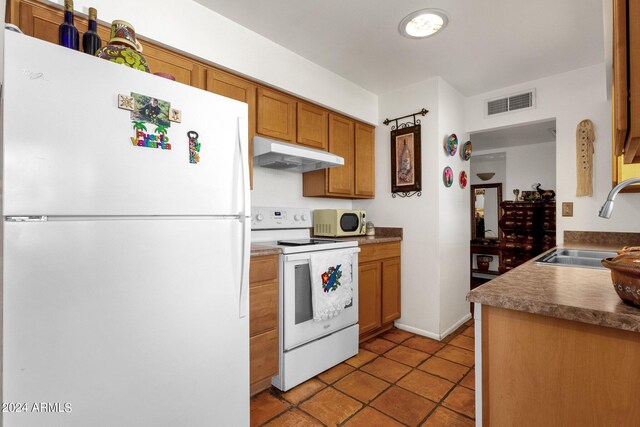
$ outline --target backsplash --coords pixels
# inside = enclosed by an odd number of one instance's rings
[[[626,246],[635,246],[640,245],[640,233],[626,232],[591,231],[574,231],[564,230],[564,244],[568,245],[572,243],[580,243],[603,244],[617,245],[621,247]]]
[[[251,192],[251,202],[252,206],[263,206],[268,207],[272,206],[285,207],[303,207],[313,209],[331,208],[342,209],[350,209],[354,206],[352,200],[309,197],[302,197],[302,174],[265,168],[256,166],[253,170],[253,189]]]

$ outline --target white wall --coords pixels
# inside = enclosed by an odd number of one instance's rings
[[[352,200],[310,197],[302,197],[302,174],[265,168],[254,166],[254,185],[251,194],[251,202],[252,206],[266,206],[295,207],[315,209],[329,208],[348,209],[352,208]]]
[[[484,156],[490,154],[505,153],[504,167],[503,194],[503,200],[513,200],[513,190],[518,189],[522,191],[532,191],[532,183],[541,183],[541,189],[547,189],[556,190],[556,143],[553,141],[544,143],[517,146],[481,151],[476,152],[478,156]],[[486,183],[496,182],[497,175]],[[472,157],[472,172],[476,167],[474,163],[474,157]],[[484,163],[479,161],[479,165]]]
[[[484,154],[478,154],[478,152],[474,152],[470,160],[470,183],[471,185],[502,183],[504,188],[506,185],[506,153],[502,150],[497,150],[490,159]],[[477,177],[477,173],[483,173],[485,172],[492,172],[496,174],[491,179],[484,181]],[[501,153],[503,156],[499,157]]]
[[[392,197],[391,192],[390,137],[391,126],[380,125],[376,130],[375,142],[376,169],[375,174],[376,198],[372,200],[353,201],[354,208],[366,209],[368,218],[377,225],[403,227],[402,258],[402,317],[396,322],[421,333],[434,336],[438,334],[439,328],[440,273],[438,220],[439,188],[441,181],[441,170],[439,170],[439,153],[442,149],[438,129],[438,79],[434,78],[380,96],[380,123],[386,118],[399,117],[426,108],[430,112],[421,118],[422,190],[422,197],[415,196],[408,198]]]
[[[136,32],[146,37],[245,75],[366,122],[376,123],[378,116],[376,95],[263,37],[191,0],[171,1],[141,0],[76,0],[73,7],[86,15],[90,6],[97,8],[99,20],[106,22],[121,18],[134,25]],[[64,0],[54,0],[60,5],[64,5]]]
[[[440,144],[439,155],[439,174],[447,166],[451,167],[454,173],[454,183],[449,189],[444,186],[441,179],[439,185],[439,227],[440,293],[440,317],[439,332],[441,336],[453,332],[460,322],[470,317],[468,302],[464,299],[470,288],[470,279],[469,258],[471,233],[469,225],[470,213],[470,187],[468,183],[464,190],[459,185],[459,173],[464,170],[468,176],[470,172],[469,161],[463,161],[458,152],[453,156],[448,156],[441,147],[452,132],[458,136],[459,148],[470,138],[465,131],[465,116],[464,97],[444,80],[438,78],[438,140]]]
[[[376,131],[376,200],[353,201],[354,208],[366,209],[369,218],[377,224],[404,227],[404,236],[402,246],[402,317],[396,322],[396,326],[439,339],[454,329],[456,325],[469,317],[469,306],[464,297],[469,289],[469,187],[463,190],[458,186],[458,175],[461,170],[469,171],[469,163],[462,161],[458,154],[454,157],[446,156],[442,145],[451,133],[456,133],[462,143],[469,137],[464,131],[464,98],[442,78],[434,78],[380,96],[380,120],[401,116],[426,108],[429,112],[427,116],[421,118],[422,179],[423,191],[421,197],[392,198],[390,191],[391,186],[390,149],[390,127],[381,125]],[[448,165],[454,170],[455,182],[451,188],[445,188],[442,182],[442,169]]]
[[[600,219],[597,214],[611,187],[612,166],[611,137],[611,103],[606,99],[605,90],[606,77],[604,67],[600,64],[581,69],[466,98],[466,123],[468,131],[473,132],[541,120],[556,118],[556,155],[557,237],[558,242],[563,242],[563,230],[620,231],[640,232],[640,222],[633,220],[640,215],[640,194],[620,194],[616,200],[616,205],[611,220]],[[596,135],[594,165],[594,197],[575,197],[576,180],[575,139],[575,130],[578,123],[585,118],[593,121]],[[484,100],[536,87],[537,93],[537,109],[505,114],[489,118],[484,116]],[[561,204],[564,200],[574,202],[574,217],[561,217]]]

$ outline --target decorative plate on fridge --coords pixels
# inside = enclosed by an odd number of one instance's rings
[[[459,175],[459,184],[462,189],[466,188],[468,181],[467,177],[467,173],[465,171],[461,171]]]
[[[454,179],[454,177],[452,169],[448,166],[444,168],[442,177],[444,185],[448,188],[451,187]]]
[[[471,160],[470,159],[472,151],[472,146],[471,141],[466,141],[462,146],[460,150],[460,157],[465,161]]]
[[[451,134],[448,139],[446,143],[446,151],[448,155],[453,156],[455,155],[457,150],[458,144],[458,139],[456,135],[457,134]]]

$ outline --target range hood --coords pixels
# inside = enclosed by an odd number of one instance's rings
[[[344,159],[328,152],[274,140],[258,136],[254,136],[253,141],[253,151],[254,165],[268,168],[302,173],[331,167],[344,165]]]

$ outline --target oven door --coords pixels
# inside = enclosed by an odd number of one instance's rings
[[[308,342],[312,341],[357,323],[358,319],[358,256],[359,248],[349,248],[353,252],[352,269],[353,297],[352,303],[348,306],[337,316],[329,320],[316,322],[313,318],[309,253],[283,255],[284,259],[282,281],[283,307],[281,311],[284,341],[284,351],[290,350]]]

